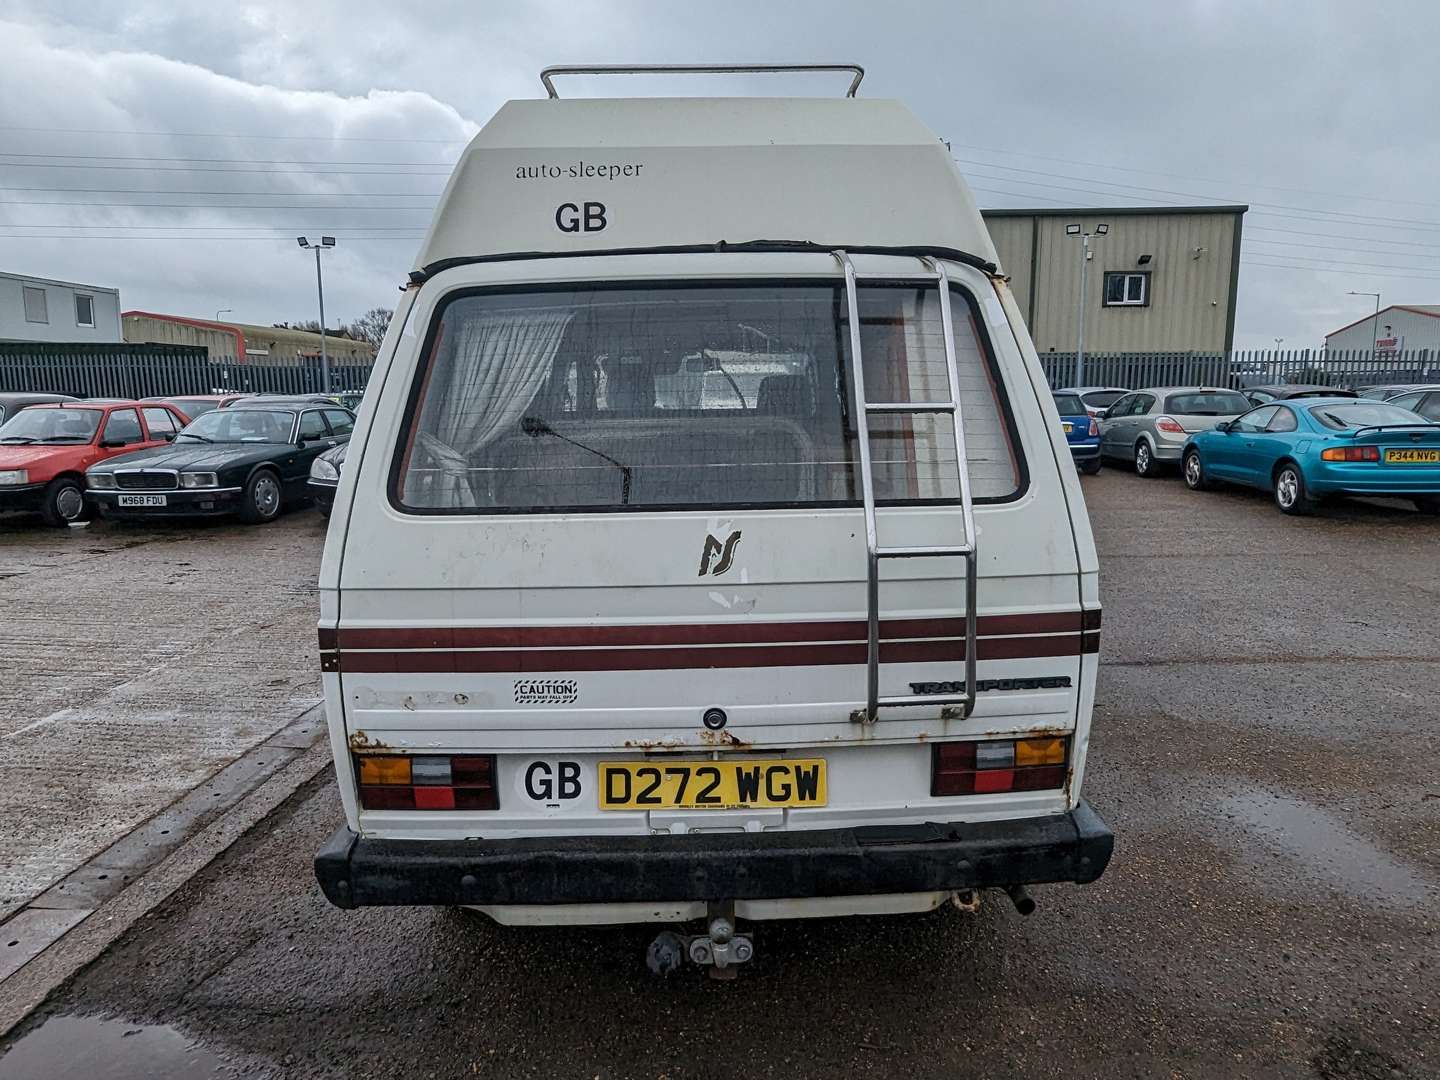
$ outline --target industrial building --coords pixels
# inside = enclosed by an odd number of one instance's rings
[[[114,343],[121,341],[119,289],[0,272],[0,341]]]
[[[1426,350],[1440,353],[1440,305],[1390,305],[1326,335],[1325,346],[1328,352],[1374,352],[1376,358]]]
[[[224,322],[133,310],[124,312],[122,318],[124,340],[129,343],[199,346],[207,349],[212,359],[242,358],[259,364],[292,364],[317,362],[321,355],[321,337],[318,333],[281,327]],[[333,365],[371,365],[376,351],[371,343],[326,333],[325,351]]]
[[[1075,354],[1079,337],[1081,264],[1087,242],[1090,254],[1085,273],[1084,346],[1086,354],[1228,354],[1233,343],[1244,205],[1070,209],[994,209],[982,211],[1005,272],[1039,353]]]

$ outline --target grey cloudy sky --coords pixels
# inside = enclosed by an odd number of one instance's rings
[[[292,237],[324,230],[341,238],[326,271],[330,323],[393,301],[451,160],[504,99],[539,96],[538,69],[554,62],[857,61],[868,68],[863,94],[903,99],[953,147],[983,206],[1067,206],[1248,202],[1236,346],[1309,345],[1370,308],[1346,290],[1382,291],[1386,302],[1440,303],[1440,71],[1416,44],[1440,40],[1440,3],[1226,3],[1204,0],[1128,4],[928,2],[922,0],[688,3],[651,0],[494,2],[331,0],[194,5],[158,0],[0,0],[0,203],[0,269],[119,286],[124,307],[259,322],[313,317],[313,269]],[[717,91],[788,91],[794,84],[757,79],[715,83]],[[656,80],[644,92],[678,89]]]

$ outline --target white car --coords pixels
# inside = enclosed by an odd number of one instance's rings
[[[939,138],[890,100],[512,100],[485,125],[459,161],[384,341],[339,486],[322,564],[320,638],[325,695],[345,822],[315,859],[322,891],[336,906],[467,905],[511,925],[703,922],[693,934],[660,933],[648,957],[658,971],[686,959],[722,972],[754,955],[745,920],[922,911],[996,887],[1029,913],[1029,884],[1095,881],[1110,859],[1112,832],[1082,798],[1101,622],[1096,558],[1082,491],[1041,368],[972,197]]]
[[[1086,386],[1060,389],[1054,393],[1079,395],[1091,417],[1098,418],[1118,400],[1133,391],[1126,388],[1098,386]]]

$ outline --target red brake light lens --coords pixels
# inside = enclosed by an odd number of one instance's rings
[[[1166,416],[1162,416],[1156,419],[1155,424],[1157,430],[1171,434],[1186,434],[1185,430],[1182,425],[1172,418]]]
[[[499,808],[494,755],[366,755],[355,758],[361,806],[368,810],[494,810]]]
[[[1380,458],[1379,448],[1372,445],[1364,446],[1344,446],[1327,448],[1321,452],[1321,459],[1327,461],[1356,462],[1378,462]]]
[[[1089,421],[1088,436],[1090,437],[1094,437],[1098,436],[1099,432],[1098,424],[1095,418],[1091,417]]]
[[[950,742],[935,744],[932,761],[932,796],[953,796],[1058,789],[1063,787],[1068,773],[1070,737],[1050,737]]]

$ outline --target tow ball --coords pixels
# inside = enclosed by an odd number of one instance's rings
[[[669,931],[658,934],[647,950],[647,965],[654,974],[667,975],[678,969],[686,957],[696,965],[709,968],[712,979],[733,979],[737,976],[736,966],[751,960],[754,953],[754,942],[748,935],[736,933],[732,903],[710,903],[705,934],[682,935]]]

